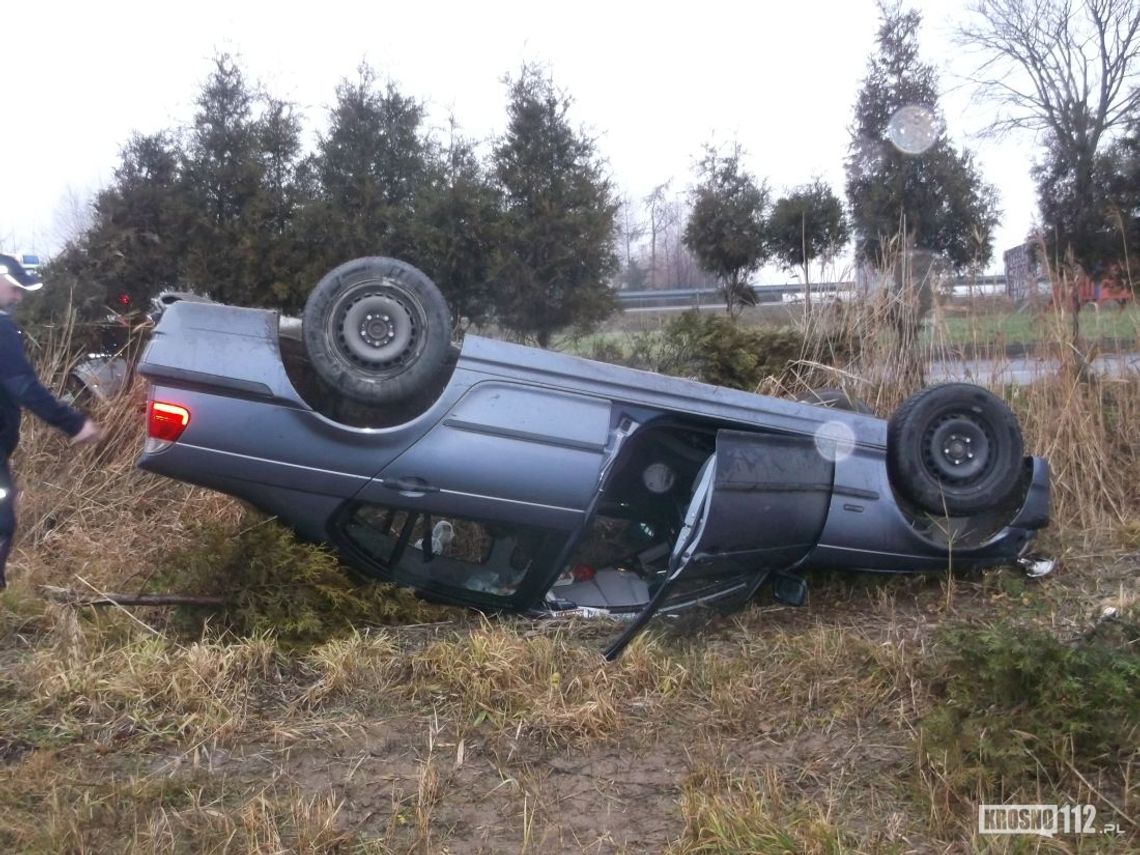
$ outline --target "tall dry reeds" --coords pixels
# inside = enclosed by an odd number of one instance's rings
[[[66,437],[28,414],[24,416],[21,442],[13,461],[20,492],[18,507],[19,527],[15,552],[9,564],[9,578],[25,584],[72,584],[78,577],[103,590],[117,590],[126,585],[135,588],[160,566],[169,551],[184,542],[192,523],[207,520],[238,521],[242,507],[230,498],[139,471],[135,465],[145,438],[145,384],[137,378],[126,393],[106,401],[90,400],[84,405],[103,430],[102,439],[89,446],[70,446]],[[71,370],[82,355],[72,324],[66,324],[30,339],[27,348],[45,384],[62,394]]]
[[[819,306],[800,320],[806,347],[798,370],[805,385],[838,387],[871,405],[877,414],[888,417],[905,398],[930,382],[962,380],[986,386],[1006,400],[1020,417],[1028,453],[1046,457],[1053,472],[1053,530],[1086,541],[1134,524],[1140,513],[1140,366],[1120,359],[1110,366],[1097,360],[1103,344],[1075,335],[1074,310],[1066,302],[1043,299],[1017,307],[1005,298],[991,298],[977,311],[943,298],[924,312],[919,285],[900,288],[887,287],[851,302]],[[1027,316],[1032,341],[1012,343],[991,321],[1015,316]],[[1140,335],[1128,334],[1111,342],[1113,348],[1130,353],[1140,352]],[[951,322],[958,332],[950,336]]]

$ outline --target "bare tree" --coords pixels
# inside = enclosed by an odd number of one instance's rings
[[[1061,240],[1082,251],[1090,245],[1103,217],[1097,206],[1094,179],[1096,157],[1113,130],[1125,126],[1140,111],[1140,5],[1134,0],[977,0],[971,8],[972,18],[958,29],[960,42],[979,51],[985,59],[970,77],[982,96],[1002,106],[987,129],[998,134],[1019,128],[1044,133],[1050,156],[1037,174],[1045,219],[1060,219],[1062,224],[1051,223]]]
[[[57,204],[53,216],[51,235],[55,244],[62,247],[75,242],[93,226],[94,214],[90,198],[69,184]]]
[[[649,271],[651,284],[656,287],[658,272],[658,242],[663,232],[676,222],[676,209],[666,194],[672,181],[667,181],[657,186],[642,200],[649,217],[648,227],[650,239],[650,260]]]
[[[1140,105],[1140,71],[1135,64],[1140,54],[1140,6],[1133,0],[979,0],[971,8],[974,19],[959,28],[959,37],[966,45],[978,48],[987,58],[971,77],[983,94],[1007,108],[992,120],[990,130],[1000,132],[1019,128],[1048,132],[1075,157],[1096,150],[1106,130],[1123,125]]]
[[[623,195],[619,200],[618,228],[622,251],[623,277],[628,277],[636,262],[634,255],[635,248],[645,235],[647,227],[637,217],[633,202],[628,195]]]

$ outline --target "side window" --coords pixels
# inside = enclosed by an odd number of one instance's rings
[[[347,538],[395,582],[417,588],[443,587],[463,590],[505,599],[515,596],[530,570],[539,567],[551,541],[551,533],[542,529],[437,515],[369,503],[355,506],[341,527]]]

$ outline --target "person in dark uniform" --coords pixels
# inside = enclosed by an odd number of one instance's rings
[[[12,476],[9,460],[18,444],[22,409],[26,409],[71,437],[73,444],[93,441],[101,435],[98,426],[83,413],[65,404],[54,396],[38,379],[25,353],[21,337],[7,310],[19,303],[26,293],[39,290],[43,283],[37,274],[24,268],[22,264],[11,256],[0,254],[0,590],[6,587],[5,567],[16,529],[16,489]]]

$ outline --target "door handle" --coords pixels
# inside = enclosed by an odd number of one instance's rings
[[[397,477],[399,478],[381,479],[380,484],[386,488],[394,490],[410,497],[420,496],[429,493],[435,493],[440,492],[440,488],[429,484],[422,478],[414,477]]]

